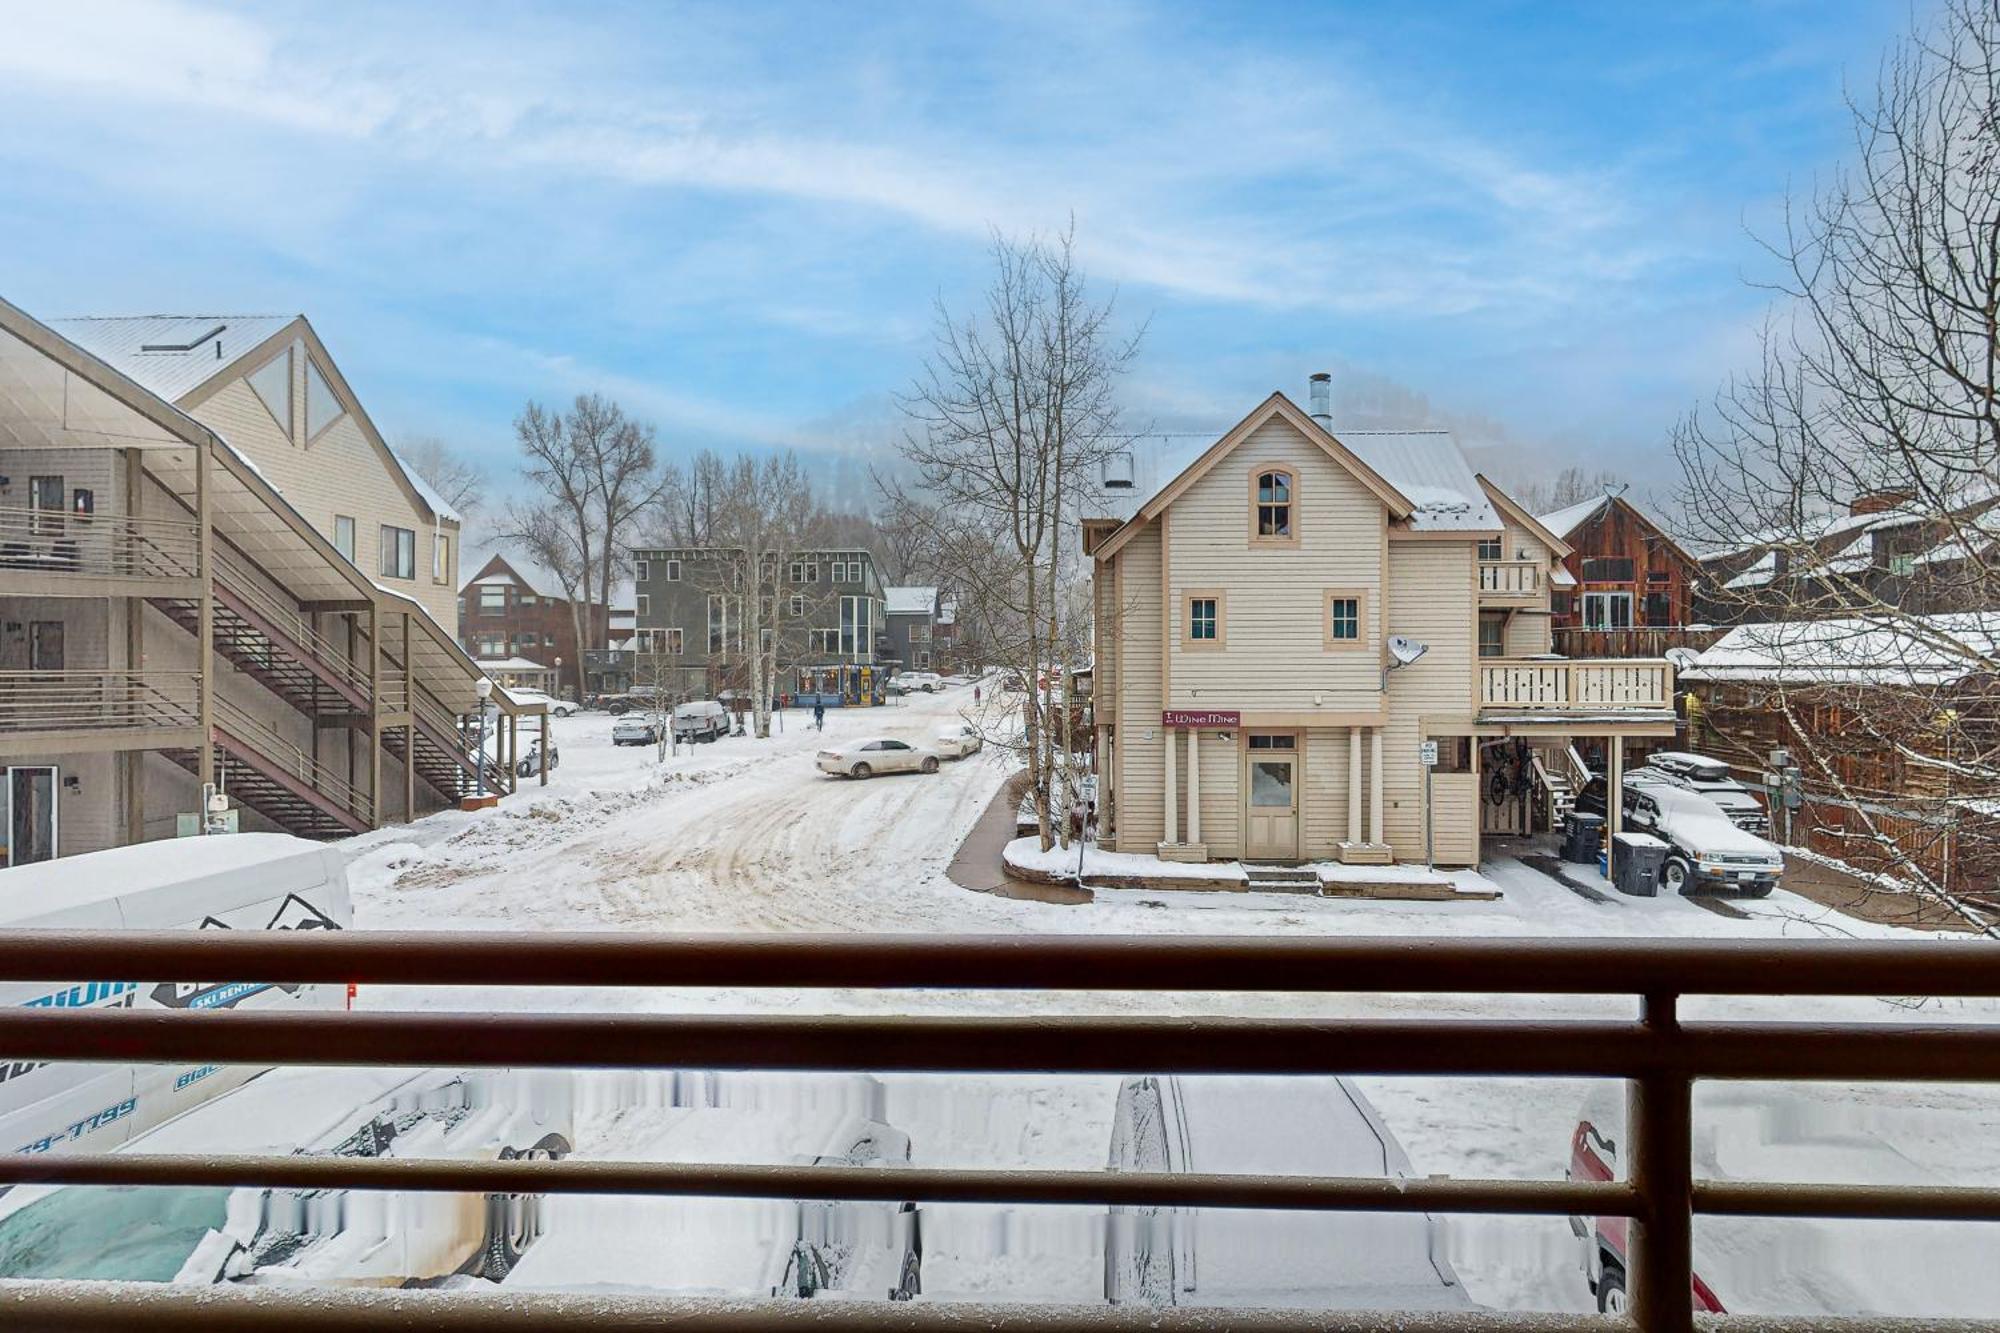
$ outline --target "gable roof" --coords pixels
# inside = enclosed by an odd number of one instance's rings
[[[1280,416],[1338,464],[1347,469],[1384,503],[1395,519],[1409,518],[1415,507],[1413,502],[1353,451],[1319,425],[1280,392],[1274,392],[1146,501],[1123,525],[1092,552],[1099,560],[1114,554],[1141,529],[1158,516],[1271,418]]]
[[[146,316],[63,318],[48,322],[64,336],[155,394],[176,403],[291,324],[298,317],[279,315],[150,315]]]
[[[937,586],[913,586],[885,587],[884,594],[887,614],[932,614],[936,608],[938,592]]]
[[[1519,524],[1538,540],[1548,547],[1557,558],[1566,557],[1574,549],[1559,535],[1548,528],[1539,519],[1528,513],[1496,484],[1482,474],[1474,474],[1482,489],[1497,508],[1507,517]]]
[[[1409,525],[1417,531],[1493,531],[1502,527],[1496,511],[1449,430],[1418,430],[1410,431],[1341,431],[1336,437],[1412,502]]]
[[[1610,501],[1610,495],[1599,495],[1539,516],[1538,520],[1545,528],[1559,536],[1566,538]]]
[[[246,358],[296,328],[328,382],[350,408],[358,426],[412,499],[442,521],[462,524],[462,517],[390,449],[304,315],[148,315],[144,316],[76,317],[48,321],[63,335],[153,393],[191,412],[199,404],[188,400],[202,388],[236,371]]]
[[[554,573],[545,566],[525,556],[489,547],[472,552],[477,561],[469,566],[476,572],[464,581],[460,589],[461,594],[476,585],[510,583],[523,588],[546,600],[567,602],[570,597]],[[631,578],[622,575],[613,583],[610,616],[632,615],[636,604],[636,588]],[[595,582],[585,591],[588,602],[594,605],[599,601],[592,593]],[[462,562],[469,553],[461,551]]]
[[[1542,516],[1539,521],[1551,531],[1566,539],[1602,512],[1614,506],[1623,508],[1690,566],[1698,566],[1703,563],[1641,508],[1623,495],[1607,494],[1583,501]]]

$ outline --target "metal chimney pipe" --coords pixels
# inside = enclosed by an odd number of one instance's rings
[[[1317,423],[1330,432],[1332,428],[1332,419],[1330,405],[1330,386],[1331,376],[1329,372],[1316,372],[1311,375],[1309,389],[1310,415]]]

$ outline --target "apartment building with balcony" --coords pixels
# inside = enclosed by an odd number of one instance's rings
[[[630,684],[599,656],[619,628],[629,638],[633,590],[622,581],[613,590],[613,609],[591,596],[583,609],[584,644],[577,642],[578,620],[568,593],[553,573],[520,555],[495,551],[479,562],[459,593],[456,619],[461,647],[484,665],[505,661],[524,661],[531,666],[511,668],[519,679],[530,673],[550,683],[564,697],[579,700],[590,695],[620,692]]]
[[[842,699],[874,696],[895,660],[888,628],[886,593],[873,553],[863,549],[825,549],[792,553],[785,560],[768,562],[759,582],[768,612],[763,619],[775,648],[780,693]],[[741,550],[716,547],[655,547],[633,551],[635,601],[633,673],[637,684],[654,686],[678,697],[698,697],[748,685],[748,669],[743,634]]]
[[[1364,864],[1425,859],[1427,824],[1439,864],[1475,865],[1484,835],[1548,829],[1587,774],[1574,742],[1587,737],[1603,746],[1615,784],[1626,738],[1673,735],[1673,668],[1663,659],[1573,661],[1550,654],[1551,595],[1567,545],[1471,468],[1447,432],[1334,432],[1326,406],[1326,380],[1314,377],[1312,415],[1277,392],[1129,512],[1086,520],[1083,540],[1094,565],[1098,806],[1104,846],[1178,859],[1335,860]],[[1422,753],[1436,745],[1427,816]]]
[[[391,454],[304,317],[154,317],[41,322],[0,301],[0,763],[8,864],[173,835],[201,809],[204,789],[219,789],[243,826],[338,837],[454,799],[481,776],[501,782],[498,763],[474,761],[459,738],[458,717],[475,706],[477,672],[445,628],[455,617],[458,518]]]

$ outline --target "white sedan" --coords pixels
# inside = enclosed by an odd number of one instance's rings
[[[892,738],[876,738],[856,741],[837,748],[823,750],[818,753],[816,763],[819,770],[825,773],[856,778],[867,778],[880,773],[915,771],[934,774],[939,769],[939,758],[935,751]]]
[[[569,717],[577,711],[577,705],[570,701],[553,696],[544,691],[519,687],[507,689],[508,695],[518,704],[531,706],[537,704],[543,705],[550,714],[557,717]]]
[[[983,740],[977,728],[968,723],[958,722],[940,727],[935,734],[933,744],[938,753],[947,757],[962,758],[977,752],[983,747]]]

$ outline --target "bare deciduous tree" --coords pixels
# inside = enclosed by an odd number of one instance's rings
[[[517,441],[525,460],[524,475],[536,490],[535,498],[510,505],[505,534],[519,541],[562,579],[566,569],[577,570],[574,587],[565,578],[579,652],[607,647],[608,615],[591,614],[591,606],[609,608],[612,585],[626,555],[637,519],[658,504],[668,480],[657,465],[653,428],[628,418],[617,404],[594,394],[578,396],[567,416],[530,401],[514,422]]]
[[[1933,678],[1991,683],[2000,669],[1991,637],[1937,611],[2000,609],[1996,486],[2000,465],[2000,0],[1947,0],[1934,23],[1902,43],[1884,62],[1872,97],[1850,99],[1857,148],[1850,164],[1787,209],[1782,232],[1768,247],[1783,275],[1775,289],[1782,303],[1765,329],[1759,364],[1719,393],[1711,410],[1687,418],[1675,432],[1685,536],[1711,549],[1740,552],[1709,592],[1723,617],[1792,622],[1838,617],[1853,637],[1852,651],[1890,659],[1921,652]],[[1824,738],[1809,726],[1796,733],[1810,797],[1837,804],[1879,868],[1976,921],[1960,890],[1888,826],[1895,821],[1959,830],[1961,861],[1982,826],[1960,816],[2000,794],[2000,745],[1991,712],[1933,687],[1868,695],[1866,672],[1836,680],[1806,673],[1772,681],[1762,708],[1794,719],[1826,704],[1827,690],[1843,690],[1846,725]],[[1873,791],[1855,782],[1850,757],[1862,746],[1901,757],[1928,779]]]
[[[959,319],[940,307],[933,354],[901,405],[910,423],[902,448],[916,481],[888,488],[900,515],[922,525],[925,543],[962,579],[960,608],[979,617],[991,660],[1017,672],[1027,686],[1019,740],[1044,849],[1068,837],[1067,820],[1060,817],[1074,798],[1074,757],[1063,743],[1068,714],[1039,684],[1050,671],[1075,664],[1079,636],[1073,621],[1084,602],[1071,595],[1083,574],[1076,524],[1079,498],[1107,456],[1130,441],[1121,423],[1115,386],[1137,350],[1138,336],[1121,337],[1113,326],[1113,302],[1093,300],[1075,263],[1073,232],[1048,239],[994,239],[992,280],[979,313]]]
[[[395,450],[397,457],[436,491],[445,502],[465,518],[474,517],[482,507],[488,482],[485,470],[436,436],[415,436],[403,440]]]
[[[1522,488],[1519,494],[1523,504],[1532,513],[1545,514],[1592,499],[1623,492],[1627,484],[1617,473],[1607,469],[1592,470],[1573,465],[1564,468],[1552,479],[1534,482]]]

